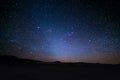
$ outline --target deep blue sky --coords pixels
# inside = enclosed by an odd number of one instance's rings
[[[12,55],[24,58],[37,59],[37,60],[50,61],[76,62],[82,62],[115,63],[120,63],[120,9],[120,4],[119,0],[118,2],[114,0],[5,0],[1,0],[0,3],[0,53],[1,55],[5,54]]]

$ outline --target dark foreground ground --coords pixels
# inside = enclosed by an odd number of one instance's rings
[[[77,63],[71,64],[69,63],[62,63],[58,62],[52,63],[48,63],[35,61],[27,60],[18,59],[14,57],[0,57],[0,80],[120,80],[120,65],[113,65],[97,64],[80,63]]]

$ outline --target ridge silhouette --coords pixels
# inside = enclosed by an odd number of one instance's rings
[[[64,79],[69,80],[120,80],[120,76],[119,78],[120,72],[120,64],[107,64],[89,63],[85,63],[81,62],[75,63],[63,63],[58,61],[52,62],[46,62],[34,60],[27,59],[23,59],[13,56],[0,56],[0,80],[66,80]]]

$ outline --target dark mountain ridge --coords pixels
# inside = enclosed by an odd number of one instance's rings
[[[107,64],[89,63],[84,63],[80,62],[76,63],[63,63],[58,61],[52,62],[47,62],[32,60],[27,59],[23,59],[13,56],[0,56],[0,80],[120,80],[120,64]]]
[[[62,62],[58,61],[52,62],[47,62],[35,60],[28,59],[20,58],[15,56],[3,55],[4,56],[0,56],[0,64],[37,64],[35,65],[44,64],[57,64],[61,65],[59,64],[63,65],[67,64],[65,65],[78,65],[76,66],[84,65],[88,66],[90,65],[93,66],[91,65],[98,66],[120,66],[120,64],[105,64],[95,63],[91,63],[77,62],[72,63],[74,62],[70,63],[71,62]]]

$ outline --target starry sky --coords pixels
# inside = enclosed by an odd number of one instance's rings
[[[120,1],[112,0],[0,0],[0,55],[10,55],[17,56],[21,58],[25,58],[43,61],[48,61],[75,62],[80,62],[101,63],[110,63],[114,64],[120,63]]]

